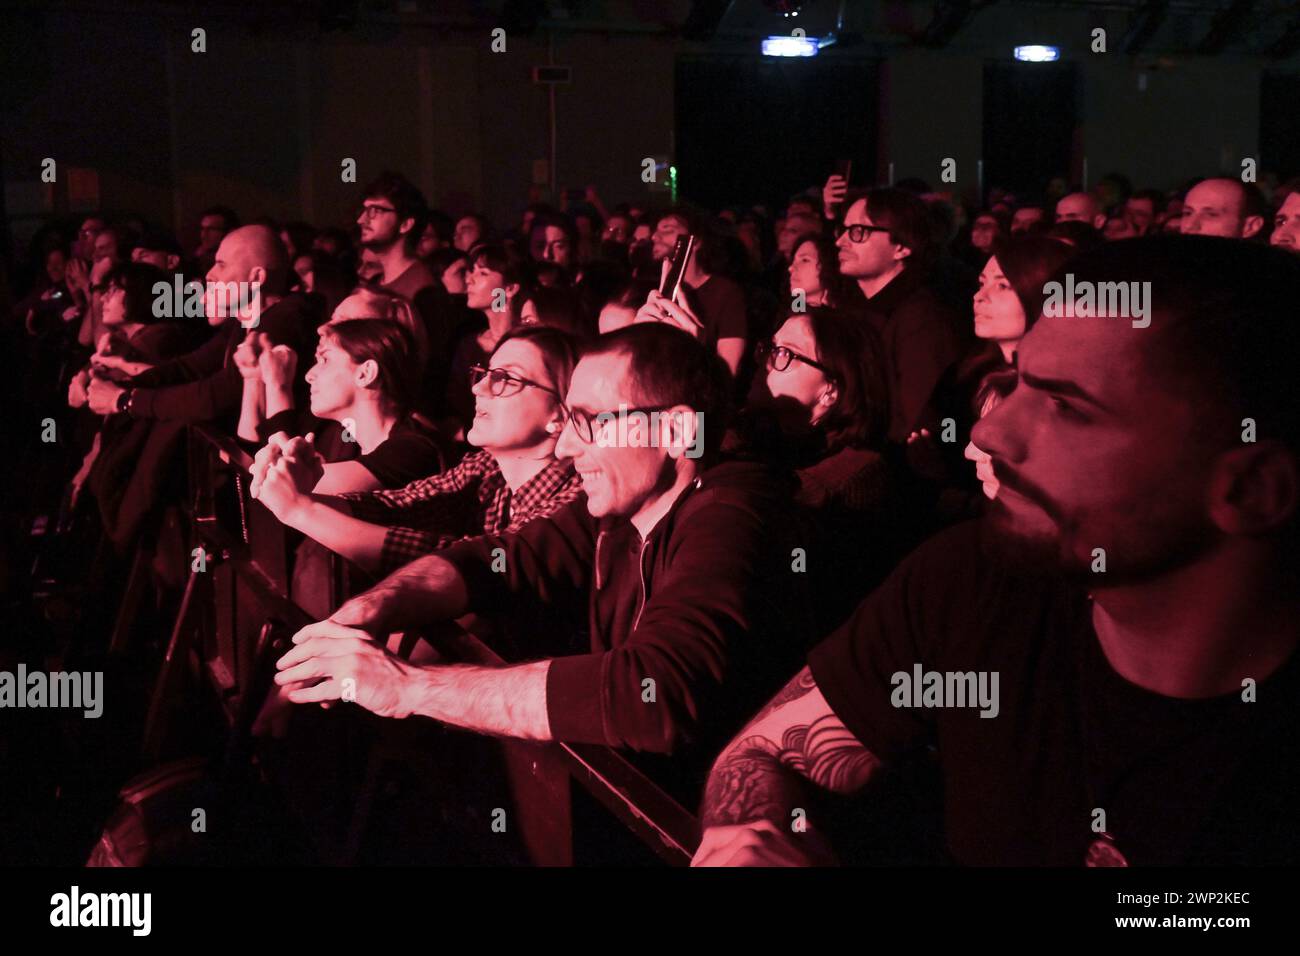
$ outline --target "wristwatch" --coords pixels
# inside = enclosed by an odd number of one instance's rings
[[[121,413],[128,412],[135,392],[135,388],[127,388],[120,393],[116,404],[116,412]]]

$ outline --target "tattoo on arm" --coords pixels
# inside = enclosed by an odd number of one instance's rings
[[[766,819],[783,828],[790,823],[792,810],[800,804],[803,778],[835,793],[851,793],[863,787],[880,762],[845,727],[821,695],[807,666],[766,705],[719,757],[708,779],[701,814],[705,828]]]

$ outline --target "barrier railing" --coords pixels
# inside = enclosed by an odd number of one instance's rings
[[[183,706],[181,689],[186,672],[201,674],[220,702],[230,731],[228,759],[244,759],[254,718],[271,685],[274,659],[282,654],[294,632],[314,620],[289,598],[288,533],[267,509],[248,495],[249,456],[234,440],[203,427],[193,427],[189,437],[190,493],[187,508],[192,530],[192,568],[150,706],[144,741],[145,753],[155,759],[164,754],[175,708]],[[699,838],[695,817],[618,752],[601,746],[535,743],[509,739],[499,741],[520,841],[530,861],[540,865],[569,865],[575,861],[575,841],[572,786],[586,792],[653,854],[671,865],[686,865]],[[490,665],[506,664],[496,652],[468,631],[460,629],[435,641],[444,659]],[[365,823],[368,794],[363,796],[347,837],[325,854],[336,863],[354,858]],[[330,579],[339,583],[347,578],[336,568]]]

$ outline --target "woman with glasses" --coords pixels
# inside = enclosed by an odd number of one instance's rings
[[[260,498],[283,521],[368,571],[385,574],[460,537],[512,531],[576,498],[581,489],[569,461],[556,459],[554,449],[563,424],[562,401],[578,356],[573,338],[556,328],[521,328],[504,335],[485,362],[471,369],[475,410],[467,440],[478,449],[448,471],[393,490],[331,496],[311,492],[310,473],[289,464],[271,470],[258,489]]]
[[[793,469],[801,484],[796,499],[810,524],[823,556],[818,569],[830,573],[823,609],[826,623],[836,623],[886,568],[896,549],[890,516],[893,466],[884,454],[888,404],[879,343],[869,327],[854,315],[818,306],[789,316],[769,341],[758,343],[759,374],[733,444],[748,456],[762,457]]]

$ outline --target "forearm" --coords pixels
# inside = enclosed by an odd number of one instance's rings
[[[794,809],[803,804],[804,789],[797,773],[783,763],[780,749],[776,744],[762,736],[752,735],[732,742],[715,763],[707,782],[701,810],[702,827],[722,826],[767,819],[781,828],[788,826]]]
[[[345,603],[332,617],[335,622],[375,633],[389,633],[395,630],[417,629],[433,621],[444,621],[462,616],[469,611],[468,593],[464,579],[455,565],[436,555],[430,555],[413,562],[386,578],[376,586]]]
[[[809,668],[805,666],[741,732],[716,761],[706,786],[700,817],[706,827],[765,820],[788,827],[793,809],[800,806],[803,782],[807,780],[832,793],[847,794],[861,789],[879,766],[879,760],[858,741],[833,712],[817,686]]]
[[[512,667],[494,668],[466,665],[434,666],[421,669],[416,679],[413,712],[451,725],[486,734],[538,741],[552,740],[546,704],[546,682],[550,661],[544,660]]]
[[[353,562],[367,571],[374,572],[378,570],[387,528],[356,519],[346,512],[346,503],[324,495],[314,495],[300,506],[286,513],[282,519],[285,524],[312,538],[330,550]]]
[[[268,418],[287,411],[291,411],[294,407],[294,399],[292,387],[284,385],[265,387],[265,411]]]
[[[241,411],[237,431],[238,437],[246,441],[255,442],[259,441],[258,427],[265,418],[264,394],[261,382],[255,378],[244,378],[243,383],[243,390],[241,404]]]

